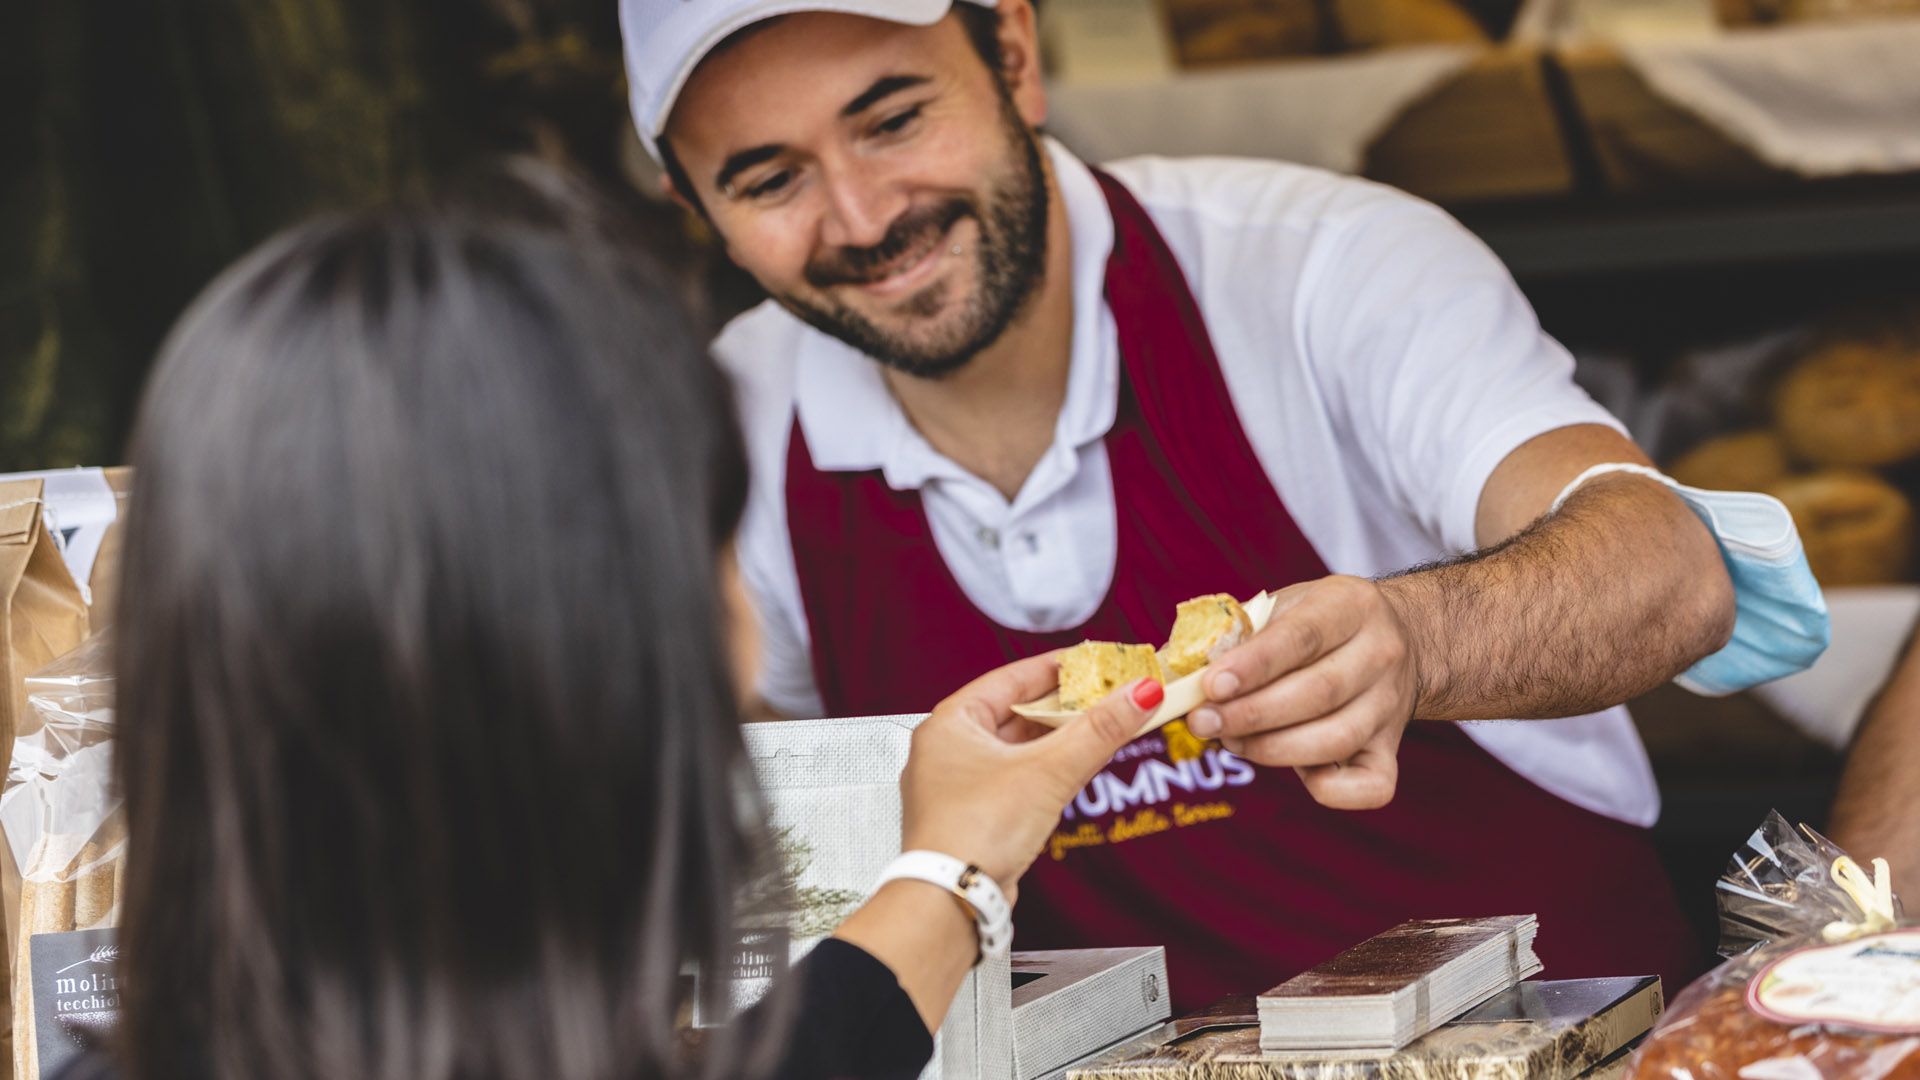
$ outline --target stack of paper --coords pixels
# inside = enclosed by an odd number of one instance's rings
[[[1532,949],[1538,918],[1528,915],[1469,919],[1416,920],[1399,925],[1258,996],[1261,1048],[1267,1050],[1400,1048],[1542,969]]]
[[[1248,997],[1226,999],[1203,1013],[1181,1018],[1077,1062],[1043,1080],[1620,1080],[1633,1047],[1650,1029],[1663,1010],[1661,986],[1657,977],[1522,982],[1402,1049],[1286,1051],[1261,1051],[1254,1001]]]

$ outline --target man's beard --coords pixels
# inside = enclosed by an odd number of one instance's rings
[[[979,287],[958,318],[934,340],[917,340],[908,335],[887,332],[868,317],[830,299],[824,304],[789,294],[778,297],[781,303],[804,321],[898,371],[921,378],[937,378],[956,370],[997,341],[1025,308],[1043,274],[1046,254],[1049,198],[1037,140],[1006,101],[1003,114],[1015,164],[1011,172],[989,185],[984,208],[972,196],[954,196],[902,213],[879,244],[865,249],[841,248],[810,263],[805,272],[808,283],[824,295],[834,286],[873,281],[875,268],[896,267],[919,256],[939,258],[929,250],[959,221],[970,216],[976,223],[975,264]],[[896,312],[910,318],[928,320],[940,312],[952,285],[943,281],[909,298]]]

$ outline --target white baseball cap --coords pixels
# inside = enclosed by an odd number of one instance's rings
[[[696,66],[714,47],[744,27],[779,15],[816,11],[852,14],[912,25],[932,25],[947,14],[955,0],[621,0],[619,10],[631,109],[641,141],[657,162],[661,158],[658,141],[675,101]],[[994,7],[997,0],[959,0]]]

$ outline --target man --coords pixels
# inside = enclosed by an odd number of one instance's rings
[[[1031,0],[622,0],[636,125],[673,186],[774,298],[729,326],[715,349],[736,376],[756,479],[740,559],[763,619],[763,696],[789,716],[920,712],[983,669],[1083,639],[1162,642],[1180,599],[1287,587],[1270,625],[1212,666],[1206,707],[1125,749],[1072,806],[1019,897],[1020,946],[1167,945],[1176,1007],[1259,990],[1407,917],[1539,912],[1547,968],[1558,976],[1659,973],[1684,980],[1700,962],[1645,835],[1658,803],[1643,751],[1618,703],[1681,672],[1728,641],[1735,597],[1712,533],[1657,479],[1613,471],[1555,499],[1594,465],[1645,463],[1613,419],[1572,386],[1568,356],[1544,335],[1501,265],[1441,212],[1375,185],[1272,162],[1136,160],[1096,172],[1035,132],[1046,111]],[[1575,717],[1466,728],[1443,720]]]
[[[1920,785],[1920,636],[1911,636],[1890,676],[1868,707],[1855,732],[1831,812],[1829,829],[1832,839],[1863,864],[1876,857],[1886,858],[1894,875],[1894,889],[1911,911],[1920,910]]]

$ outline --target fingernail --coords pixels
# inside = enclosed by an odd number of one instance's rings
[[[1188,728],[1191,733],[1201,738],[1210,738],[1216,736],[1222,729],[1221,717],[1217,711],[1210,709],[1200,709],[1191,714],[1188,719]]]
[[[1237,692],[1240,686],[1240,680],[1233,672],[1219,672],[1211,678],[1211,696],[1216,700],[1223,700],[1233,697]]]
[[[1135,705],[1142,710],[1150,710],[1157,707],[1164,698],[1164,688],[1159,681],[1149,678],[1144,678],[1135,684],[1130,695]]]

